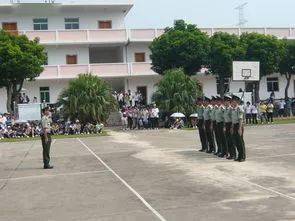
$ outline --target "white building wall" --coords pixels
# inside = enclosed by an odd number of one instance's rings
[[[59,96],[62,91],[68,87],[69,81],[70,80],[39,80],[37,81],[25,82],[23,87],[25,90],[24,92],[28,95],[31,100],[35,97],[37,97],[39,103],[40,101],[41,103],[40,96],[40,87],[49,87],[50,91],[50,101],[51,103],[55,103],[58,99]]]
[[[46,50],[48,54],[48,65],[55,65],[66,64],[66,55],[77,55],[78,63],[79,64],[89,64],[89,51],[88,46],[80,45],[69,45],[67,46],[46,46]]]
[[[152,96],[154,92],[155,92],[157,88],[156,84],[160,81],[161,77],[162,76],[146,76],[142,77],[137,77],[127,78],[125,81],[125,90],[131,90],[131,92],[133,92],[137,91],[137,87],[141,87],[146,86],[147,88],[147,103],[151,103],[152,101]]]
[[[65,29],[65,25],[64,20],[66,18],[79,18],[79,23],[80,29],[98,29],[98,21],[112,20],[112,29],[121,29],[125,28],[124,20],[125,16],[123,12],[119,11],[98,10],[94,11],[87,11],[87,14],[80,11],[76,12],[60,12],[59,14],[53,13],[49,10],[41,12],[39,12],[43,10],[38,9],[37,11],[33,11],[28,15],[24,15],[18,14],[17,16],[14,14],[10,14],[0,13],[0,25],[3,22],[17,22],[18,30],[33,30],[33,18],[48,18],[48,30],[61,30]]]
[[[128,62],[135,62],[135,53],[145,53],[146,61],[147,62],[151,62],[150,56],[151,52],[149,49],[149,47],[150,43],[130,43],[127,47],[127,58]]]

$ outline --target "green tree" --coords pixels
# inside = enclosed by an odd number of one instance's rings
[[[172,69],[174,70],[169,70],[165,72],[162,80],[158,83],[158,87],[157,91],[153,94],[153,99],[160,109],[170,114],[176,112],[181,112],[187,115],[194,113],[195,103],[197,96],[201,95],[201,90],[198,82],[191,79],[186,75],[182,69]]]
[[[112,95],[112,91],[110,86],[104,81],[100,78],[96,76],[89,74],[80,74],[78,78],[71,81],[68,88],[63,91],[59,98],[59,103],[63,108],[63,114],[65,118],[69,118],[73,120],[78,119],[83,123],[90,122],[96,123],[97,122],[105,122],[108,118],[111,112],[116,108],[117,103]]]
[[[265,76],[272,74],[278,71],[279,67],[280,60],[284,52],[284,43],[273,36],[254,33],[243,33],[240,38],[241,43],[245,48],[246,53],[245,54],[245,60],[250,61],[260,61],[260,79]],[[259,95],[259,82],[255,82],[255,99],[256,101],[260,100]]]
[[[33,80],[37,77],[42,73],[44,65],[46,61],[46,55],[44,52],[44,47],[38,44],[38,40],[31,41],[25,36],[19,36],[11,35],[3,31],[0,31],[0,87],[4,87],[7,92],[7,111],[12,113],[13,109],[13,103],[17,101],[17,97],[22,88],[22,86],[25,80]]]
[[[216,32],[210,39],[209,67],[209,72],[216,76],[219,80],[220,84],[220,96],[223,97],[224,95],[225,89],[224,87],[225,79],[232,77],[232,65],[233,61],[237,60],[241,60],[244,56],[245,52],[244,48],[240,44],[239,37],[235,35],[230,34],[221,32]]]
[[[202,65],[206,63],[209,49],[209,37],[204,33],[199,30],[195,25],[187,24],[182,20],[180,20],[175,22],[174,28],[167,28],[164,34],[158,38],[153,41],[150,46],[151,54],[152,65],[152,69],[156,72],[162,75],[164,74],[166,70],[178,68],[183,68],[186,74],[192,75],[199,71]]]
[[[285,47],[285,51],[283,55],[280,63],[279,68],[280,73],[286,77],[287,83],[285,89],[285,99],[289,98],[288,97],[288,92],[292,75],[295,75],[295,41],[293,40],[283,40]]]

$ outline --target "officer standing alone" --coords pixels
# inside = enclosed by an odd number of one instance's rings
[[[237,159],[234,160],[236,161],[242,162],[246,160],[245,146],[243,136],[243,125],[244,111],[239,107],[240,99],[239,97],[235,96],[233,96],[232,101],[232,117],[233,133],[232,138],[233,136],[233,142],[236,147],[238,151],[238,155]]]
[[[43,115],[41,120],[42,130],[42,134],[41,138],[43,150],[43,157],[44,169],[51,169],[54,167],[50,165],[50,156],[51,138],[51,126],[52,122],[51,115],[50,111],[48,107],[45,107],[43,110]]]

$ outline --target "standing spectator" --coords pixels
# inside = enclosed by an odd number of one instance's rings
[[[251,113],[252,109],[252,105],[251,107],[250,102],[247,102],[245,107],[246,119],[246,124],[251,124],[252,115],[252,111]]]
[[[267,116],[268,124],[269,122],[273,123],[273,116],[274,106],[272,102],[270,101],[267,106]]]
[[[128,124],[127,114],[125,109],[123,109],[120,111],[120,115],[122,124],[122,128],[123,130],[127,130]]]
[[[251,107],[252,121],[253,124],[258,124],[257,119],[258,111],[256,103],[255,105],[252,105]]]
[[[158,129],[159,125],[159,110],[156,105],[157,104],[154,104],[151,112],[153,120],[153,128],[151,129]]]
[[[263,121],[267,122],[266,114],[267,112],[267,105],[263,102],[261,102],[259,107],[259,111],[261,123],[262,125]]]
[[[286,100],[286,108],[287,116],[290,117],[293,115],[292,110],[292,103],[290,98],[288,97]]]
[[[282,118],[284,117],[285,109],[286,102],[285,102],[282,98],[279,103],[279,107],[278,116]]]
[[[29,95],[25,95],[25,102],[23,103],[27,103],[26,104],[30,102],[30,100],[28,96]]]
[[[34,97],[33,99],[33,103],[37,103],[38,101],[37,102],[37,97]]]

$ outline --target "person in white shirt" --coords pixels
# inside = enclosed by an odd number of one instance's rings
[[[279,117],[282,117],[280,118],[284,117],[285,109],[286,102],[282,99],[281,99],[279,103],[279,109],[278,113]]]
[[[151,112],[153,113],[151,113],[152,117],[151,115],[152,121],[152,129],[158,129],[159,125],[159,110],[156,105],[157,104],[154,104]]]
[[[252,105],[251,107],[252,121],[253,124],[258,124],[257,118],[258,112],[257,106],[256,105]]]
[[[251,124],[252,116],[252,105],[251,107],[250,102],[247,102],[245,107],[246,119],[246,124]]]

